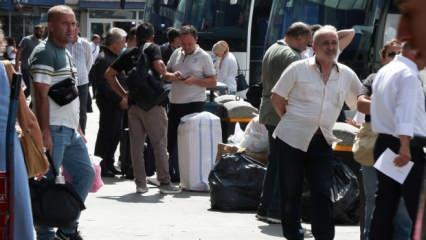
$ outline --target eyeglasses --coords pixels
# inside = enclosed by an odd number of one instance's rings
[[[398,54],[400,54],[400,52],[388,52],[387,55],[387,57],[391,57],[392,58],[396,56]]]

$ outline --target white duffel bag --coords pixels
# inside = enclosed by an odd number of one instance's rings
[[[180,182],[182,188],[187,190],[202,191],[209,191],[208,180],[208,176],[215,162],[217,151],[217,145],[222,142],[221,119],[214,114],[207,112],[201,112],[187,115],[181,118],[181,122],[178,128],[178,148],[179,160]]]

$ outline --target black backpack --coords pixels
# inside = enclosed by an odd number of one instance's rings
[[[151,62],[148,56],[145,52],[145,48],[149,47],[150,43],[146,43],[140,47],[140,52],[136,62],[132,65],[134,66],[128,73],[127,83],[129,91],[129,99],[135,103],[138,106],[145,111],[149,111],[154,106],[163,104],[168,98],[169,90],[164,89],[164,84],[162,79],[155,74],[151,68]]]

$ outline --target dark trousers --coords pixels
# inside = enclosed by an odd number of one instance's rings
[[[180,121],[181,117],[192,113],[201,112],[204,104],[204,102],[190,102],[192,103],[180,104],[175,104],[171,103],[168,115],[168,141],[169,163],[169,172],[172,182],[180,182],[179,167],[178,154],[177,135],[177,131]]]
[[[334,238],[333,206],[331,200],[331,196],[330,189],[332,185],[332,150],[322,135],[314,135],[311,141],[307,153],[292,147],[281,140],[277,138],[278,155],[280,171],[281,188],[282,226],[284,236],[289,240],[303,240],[303,233],[300,229],[301,196],[303,188],[304,177],[305,175],[309,185],[311,194],[312,210],[311,214],[312,224],[312,232],[316,240],[330,240]]]
[[[102,99],[97,99],[96,102],[100,111],[99,126],[95,147],[95,155],[102,158],[101,167],[105,168],[109,168],[113,167],[114,161],[114,154],[117,148],[120,139],[120,135],[122,131],[123,127],[123,123],[124,111],[117,106],[110,102]],[[143,148],[143,143],[141,143],[141,148]]]
[[[81,130],[85,133],[85,131],[87,120],[87,104],[89,96],[89,85],[87,84],[79,86],[78,87],[79,99],[80,103],[79,122]]]
[[[411,160],[414,164],[404,183],[402,185],[382,173],[377,170],[378,184],[375,201],[376,206],[373,215],[370,232],[370,239],[374,240],[393,239],[393,220],[398,207],[401,196],[404,198],[405,204],[409,215],[413,223],[412,228],[414,230],[419,199],[421,184],[423,180],[423,173],[425,162],[425,154],[423,151],[422,146],[416,144],[412,141],[410,145],[411,156]],[[374,149],[374,159],[377,160],[382,153],[388,148],[394,152],[399,154],[400,143],[399,139],[390,135],[384,134],[379,134]]]
[[[279,169],[277,155],[278,151],[277,140],[272,137],[272,135],[276,126],[266,125],[268,131],[269,143],[269,148],[268,163],[266,172],[263,184],[263,188],[257,213],[261,216],[271,217],[274,218],[281,219],[280,195],[279,178]]]
[[[22,77],[23,80],[26,86],[26,90],[25,88],[24,93],[25,97],[26,97],[30,96],[32,84],[31,79],[30,70],[28,69],[21,69]]]

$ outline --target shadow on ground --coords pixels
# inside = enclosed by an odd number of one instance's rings
[[[177,194],[174,194],[173,197],[176,198],[183,198],[200,197],[210,197],[209,192],[205,192],[193,191],[182,190],[182,192]]]
[[[261,231],[264,234],[277,237],[282,237],[282,233],[281,224],[268,224],[266,225],[258,226],[258,227]]]
[[[130,181],[132,180],[122,178],[120,177],[102,177],[102,179],[105,185],[112,185],[116,184],[120,182]]]
[[[119,202],[134,203],[161,203],[165,195],[158,192],[157,193],[155,189],[149,187],[149,192],[144,194],[142,194],[134,192],[119,196],[98,196],[99,199],[114,200]]]

